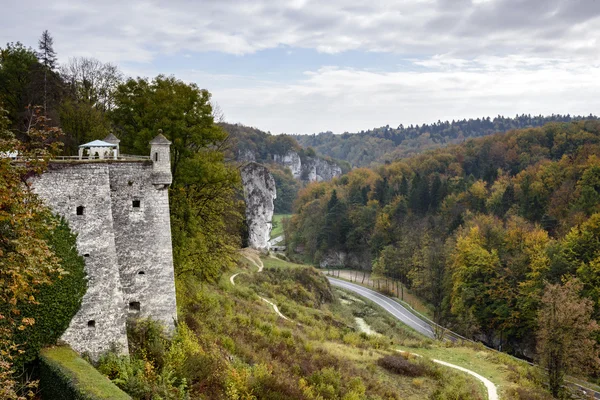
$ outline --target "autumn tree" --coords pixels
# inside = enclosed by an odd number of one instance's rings
[[[598,347],[595,336],[600,329],[596,321],[591,318],[593,308],[591,300],[579,297],[583,285],[576,279],[572,279],[563,284],[547,284],[542,299],[542,303],[538,314],[537,351],[541,365],[548,371],[549,387],[554,397],[559,397],[563,390],[564,378],[567,373],[587,373],[597,370],[600,363]]]
[[[13,335],[15,330],[23,331],[35,324],[35,319],[30,316],[24,316],[21,311],[22,304],[36,304],[36,294],[40,286],[49,284],[63,273],[59,259],[52,250],[47,240],[55,226],[56,221],[49,210],[29,187],[27,178],[42,172],[49,158],[58,151],[56,139],[60,131],[55,128],[49,128],[40,108],[34,110],[34,118],[27,133],[28,142],[18,141],[8,129],[8,121],[3,110],[0,106],[0,154],[4,154],[17,152],[23,161],[16,163],[6,156],[0,157],[0,289],[0,388],[0,398],[17,399],[17,383],[14,378],[13,361],[23,350],[20,343],[15,342]]]

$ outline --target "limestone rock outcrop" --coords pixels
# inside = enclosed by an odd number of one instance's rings
[[[290,169],[295,179],[311,182],[329,181],[342,174],[341,167],[335,163],[321,158],[308,156],[303,160],[297,152],[293,151],[290,151],[283,156],[273,155],[273,161]]]
[[[273,202],[276,197],[276,188],[274,179],[268,169],[262,165],[254,162],[250,162],[241,169],[241,174],[245,200],[246,204],[246,217],[248,228],[248,243],[249,247],[262,250],[268,250],[270,235],[272,227],[272,218],[274,210],[274,204]]]
[[[300,157],[297,153],[293,151],[289,151],[288,153],[283,156],[277,155],[273,155],[274,162],[289,168],[291,171],[295,179],[301,179],[303,170],[302,167],[302,162]]]

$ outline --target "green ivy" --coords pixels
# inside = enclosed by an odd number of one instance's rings
[[[84,259],[78,253],[76,246],[76,236],[70,230],[66,221],[62,218],[47,239],[50,247],[61,260],[61,266],[66,273],[57,277],[51,285],[43,285],[35,295],[36,304],[27,303],[19,306],[22,317],[35,318],[35,324],[22,331],[16,330],[14,334],[15,343],[22,344],[22,349],[26,351],[20,357],[16,364],[20,365],[35,360],[41,348],[56,343],[57,339],[64,333],[73,317],[80,308],[82,299],[87,289],[87,284]]]

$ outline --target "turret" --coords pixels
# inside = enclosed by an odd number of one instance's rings
[[[170,148],[171,142],[162,134],[162,130],[159,130],[159,134],[151,141],[149,142],[151,147],[150,154],[153,164],[152,183],[157,187],[161,186],[164,188],[168,187],[172,182],[172,178],[170,160]]]

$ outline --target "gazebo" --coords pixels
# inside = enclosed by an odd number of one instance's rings
[[[86,158],[89,159],[111,159],[109,158],[118,159],[118,144],[112,143],[107,142],[102,140],[96,140],[79,146],[79,159],[82,160]],[[83,155],[87,149],[87,157]]]

